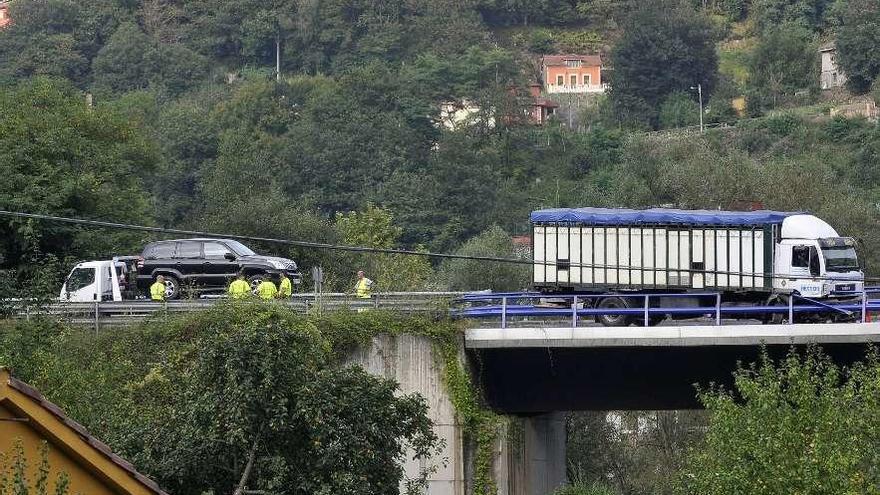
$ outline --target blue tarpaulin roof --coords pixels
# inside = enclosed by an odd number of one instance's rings
[[[530,218],[533,223],[558,223],[616,225],[666,224],[709,225],[717,226],[781,224],[786,217],[801,213],[791,212],[782,212],[766,210],[752,211],[688,210],[657,208],[641,210],[598,208],[567,208],[545,209],[532,212]]]

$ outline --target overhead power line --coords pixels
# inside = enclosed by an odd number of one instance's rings
[[[235,239],[317,249],[321,249],[363,253],[404,255],[443,259],[453,259],[483,261],[527,265],[543,264],[547,266],[555,266],[554,262],[537,263],[529,259],[443,253],[400,249],[377,248],[264,237],[147,226],[31,213],[0,210],[0,216],[40,220],[53,222],[123,230],[127,230],[198,237]],[[667,272],[763,279],[787,279],[804,278],[799,274],[773,274],[754,272],[708,270],[668,267],[636,267],[616,265],[577,263],[572,262],[568,265],[573,268],[585,268],[599,270],[611,270],[637,272]],[[856,281],[834,276],[809,277],[818,281],[856,282]],[[880,282],[880,278],[872,278],[865,277],[864,282]]]
[[[308,241],[272,238],[253,236],[167,228],[93,220],[0,210],[0,216],[33,219],[55,222],[116,229],[201,237],[244,240],[318,249],[368,253],[409,255],[445,259],[461,259],[524,264],[532,265],[533,261],[525,259],[484,256],[462,255],[411,250],[380,248],[323,243]]]

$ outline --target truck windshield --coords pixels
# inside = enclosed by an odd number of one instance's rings
[[[830,272],[843,272],[859,270],[855,248],[842,246],[840,247],[823,247],[822,251],[825,258],[826,270]]]
[[[231,249],[239,256],[252,256],[256,254],[246,246],[237,241],[231,240],[226,240],[225,244]]]

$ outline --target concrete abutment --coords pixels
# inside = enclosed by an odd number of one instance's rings
[[[404,466],[407,478],[416,478],[423,469],[433,470],[428,479],[426,495],[472,495],[472,475],[473,447],[464,437],[463,430],[443,381],[444,364],[435,354],[433,342],[429,338],[409,335],[390,336],[382,335],[374,338],[371,346],[355,350],[350,356],[348,362],[360,366],[373,375],[395,380],[400,384],[401,393],[418,393],[425,397],[429,407],[429,415],[438,436],[445,443],[442,452],[427,462],[412,461],[409,457]],[[566,468],[565,449],[566,435],[564,415],[560,412],[522,417],[510,417],[496,441],[493,475],[500,495],[547,495],[565,482]],[[402,484],[400,493],[406,493]]]

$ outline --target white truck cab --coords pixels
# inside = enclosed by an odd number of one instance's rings
[[[124,276],[126,265],[123,261],[107,260],[109,261],[95,261],[81,262],[74,267],[66,279],[59,296],[62,301],[69,302],[88,302],[119,301],[123,300],[120,281]]]
[[[781,235],[775,251],[773,288],[777,291],[788,293],[795,292],[805,297],[826,298],[834,293],[861,292],[864,286],[864,275],[859,266],[855,250],[855,242],[852,238],[840,237],[834,228],[822,220],[812,215],[793,215],[784,219],[781,228]]]

